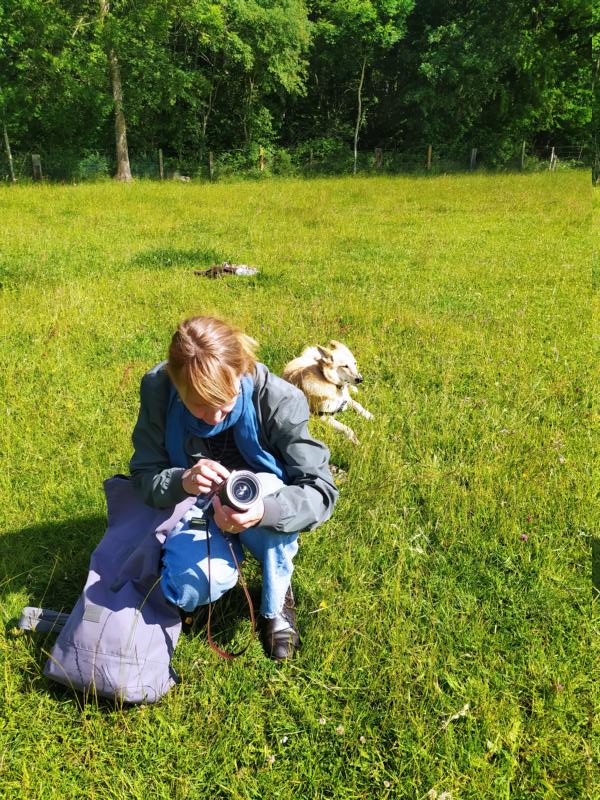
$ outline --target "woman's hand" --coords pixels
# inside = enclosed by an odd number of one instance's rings
[[[257,502],[244,512],[240,512],[236,511],[230,507],[222,505],[218,496],[215,496],[212,501],[215,522],[222,531],[229,533],[240,533],[259,524],[264,515],[264,507],[263,500],[259,499]]]
[[[230,471],[220,463],[209,459],[201,459],[193,466],[182,474],[182,486],[189,495],[207,494],[214,490],[225,480],[229,477]]]

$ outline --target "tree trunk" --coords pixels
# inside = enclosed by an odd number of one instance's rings
[[[215,86],[211,84],[211,88],[209,94],[208,105],[207,103],[206,109],[203,115],[202,131],[203,139],[204,140],[203,144],[205,144],[207,129],[209,118],[213,109],[213,106],[217,96],[219,86],[218,85]]]
[[[110,70],[115,112],[115,125],[117,172],[115,176],[116,180],[128,182],[132,181],[128,152],[125,117],[123,107],[122,86],[119,62],[114,50],[111,46],[107,53]],[[100,17],[103,22],[110,9],[109,0],[100,0]]]
[[[357,94],[358,104],[357,116],[354,139],[354,161],[353,174],[356,174],[357,170],[358,140],[362,117],[362,91],[364,82],[367,60],[366,54],[363,59],[361,74]]]
[[[132,178],[129,161],[125,118],[123,110],[122,97],[122,88],[119,64],[115,53],[111,50],[109,57],[113,90],[113,95],[115,107],[115,129],[116,141],[117,173],[115,177],[118,180],[130,182]]]
[[[252,76],[249,79],[249,88],[245,113],[243,119],[243,126],[244,138],[246,146],[249,146],[251,141],[252,132],[250,120],[253,102],[254,88],[254,82]]]
[[[6,125],[7,124],[3,123],[3,130],[5,147],[9,166],[9,170],[12,182],[15,183],[16,181],[14,170],[12,155]]]

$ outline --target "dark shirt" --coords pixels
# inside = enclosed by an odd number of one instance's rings
[[[245,462],[235,442],[231,429],[227,429],[220,433],[202,440],[203,448],[203,454],[193,452],[194,448],[192,442],[190,442],[192,451],[187,454],[191,456],[192,463],[196,461],[200,458],[204,458],[208,457],[226,467],[230,471],[242,469],[250,469],[249,465]]]

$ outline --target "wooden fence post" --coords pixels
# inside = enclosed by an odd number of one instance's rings
[[[382,163],[382,148],[377,147],[379,148],[375,148],[375,167],[377,170],[381,169]]]
[[[214,166],[213,151],[209,149],[208,158],[209,180],[213,182],[214,172]]]
[[[549,171],[555,171],[556,169],[557,158],[555,152],[555,148],[553,145],[551,152],[549,169],[551,170]]]
[[[159,148],[158,152],[159,164],[159,175],[161,180],[165,179],[164,178],[164,169],[163,156],[163,152],[162,148]]]
[[[477,148],[472,148],[471,153],[470,165],[470,169],[473,170],[476,168],[477,152],[478,152]]]
[[[524,139],[522,145],[521,155],[520,170],[524,170],[525,165],[526,147],[526,142]]]
[[[32,154],[32,159],[33,179],[37,181],[43,179],[42,169],[41,164],[41,156],[38,154]]]
[[[309,169],[312,173],[313,165],[313,148],[310,148],[309,155]]]
[[[259,146],[259,166],[260,172],[264,172],[265,160],[265,152],[263,146]]]
[[[9,170],[12,183],[16,183],[16,179],[15,175],[11,149],[7,130],[5,123],[3,123],[3,129],[5,148],[9,166]]]
[[[432,146],[431,143],[428,147],[427,152],[427,170],[431,170],[432,162]]]

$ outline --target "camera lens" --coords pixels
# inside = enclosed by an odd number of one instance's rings
[[[261,484],[254,474],[250,471],[240,470],[232,473],[219,494],[222,503],[238,510],[242,511],[248,508],[258,501],[262,494]]]
[[[255,485],[246,478],[241,478],[235,481],[231,489],[232,494],[236,501],[243,503],[252,503],[257,493]]]

